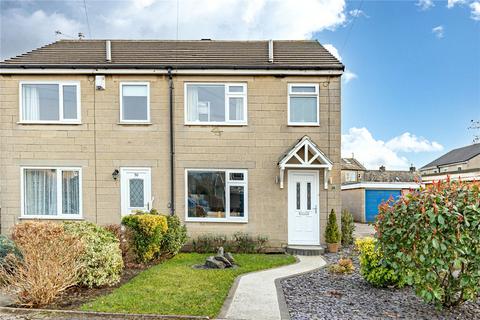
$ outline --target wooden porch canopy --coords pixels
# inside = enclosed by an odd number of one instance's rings
[[[280,158],[278,165],[280,169],[280,188],[284,188],[284,173],[286,168],[297,169],[317,169],[324,168],[324,188],[328,190],[328,172],[332,169],[333,163],[318,147],[308,136],[304,136]]]

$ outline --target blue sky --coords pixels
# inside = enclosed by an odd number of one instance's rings
[[[125,0],[113,1],[85,0],[86,8],[82,0],[26,0],[20,1],[0,0],[0,56],[4,58],[19,54],[62,38],[75,38],[78,32],[84,33],[86,38],[177,39],[317,39],[335,54],[339,54],[347,68],[342,89],[342,154],[349,157],[352,153],[369,168],[375,168],[382,164],[390,168],[407,168],[412,163],[419,168],[450,149],[471,143],[474,132],[467,130],[471,119],[480,120],[480,0],[457,0],[439,1],[425,0],[403,1],[287,0]],[[62,31],[62,36],[55,35],[56,30]]]

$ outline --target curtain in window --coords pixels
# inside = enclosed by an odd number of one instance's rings
[[[57,200],[56,177],[56,170],[44,169],[25,169],[24,188],[24,211],[25,215],[57,215]]]
[[[39,120],[40,116],[40,99],[38,91],[36,87],[31,85],[22,85],[22,112],[23,120]]]
[[[77,171],[62,171],[62,214],[79,214],[80,210],[79,209],[80,204],[79,197],[79,175]]]
[[[187,86],[187,111],[188,121],[197,121],[199,120],[198,113],[198,88],[194,86]]]

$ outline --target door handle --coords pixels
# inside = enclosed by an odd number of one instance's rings
[[[318,205],[317,207],[317,204],[314,208],[315,212],[316,215],[317,213]]]

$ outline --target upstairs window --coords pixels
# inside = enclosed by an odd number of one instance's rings
[[[314,126],[319,125],[319,91],[318,84],[288,84],[288,125],[307,126]]]
[[[120,109],[121,117],[120,115],[121,122],[128,123],[146,123],[150,122],[150,114],[149,83],[138,82],[120,83]]]
[[[24,123],[80,123],[80,86],[78,82],[22,82],[20,85],[20,121]]]
[[[243,125],[247,123],[247,88],[246,84],[236,83],[222,84],[224,83],[210,83],[206,84],[192,83],[185,84],[185,111],[186,124],[217,124],[232,125],[236,124]]]

